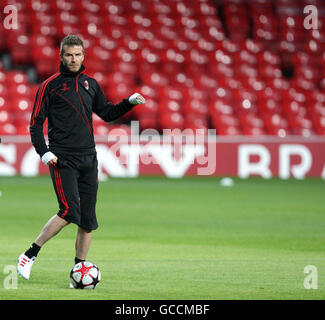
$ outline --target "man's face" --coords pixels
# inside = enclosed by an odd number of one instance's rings
[[[82,46],[78,46],[78,45],[71,46],[65,45],[63,48],[63,55],[61,56],[61,60],[64,65],[72,72],[78,72],[81,67],[82,64],[84,59],[84,55]]]

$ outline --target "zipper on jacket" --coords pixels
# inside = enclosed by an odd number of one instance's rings
[[[80,75],[80,72],[76,77],[76,91],[78,94],[78,79]]]

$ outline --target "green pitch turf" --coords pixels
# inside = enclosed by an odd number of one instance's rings
[[[46,221],[57,211],[57,205],[50,178],[46,176],[35,178],[0,178],[0,215],[1,219],[0,236],[0,299],[145,299],[185,299],[325,299],[325,194],[324,181],[316,179],[282,181],[277,179],[265,180],[260,179],[236,180],[234,187],[221,187],[219,178],[204,177],[173,180],[162,178],[112,179],[101,183],[98,196],[97,214],[100,226],[94,233],[88,260],[97,264],[102,271],[102,280],[96,290],[88,291],[68,289],[69,272],[73,265],[76,225],[69,225],[43,247],[33,267],[30,281],[18,278],[17,289],[10,289],[10,266],[16,266],[16,259],[33,241]],[[317,289],[305,289],[304,284],[305,276],[304,267],[314,265],[318,270]]]

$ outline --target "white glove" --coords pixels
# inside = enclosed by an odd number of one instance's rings
[[[144,104],[146,101],[144,97],[140,94],[139,93],[135,93],[129,97],[129,102],[135,105],[140,104]]]
[[[51,152],[46,152],[42,157],[41,159],[44,164],[47,165],[48,165],[49,162],[55,158],[57,157]]]

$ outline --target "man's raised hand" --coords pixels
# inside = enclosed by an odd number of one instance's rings
[[[146,101],[144,97],[140,94],[139,93],[135,93],[129,97],[129,102],[135,105],[140,104],[144,104]]]

